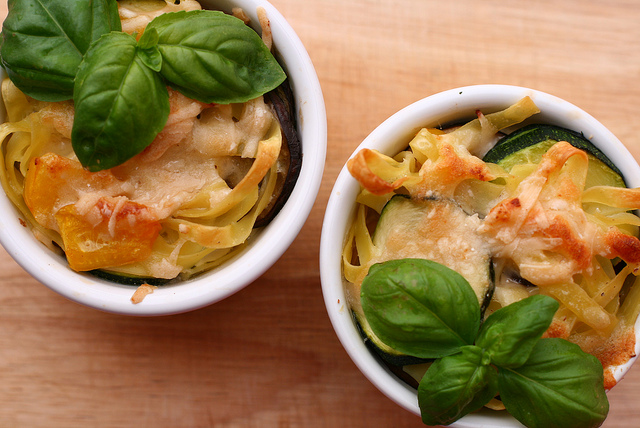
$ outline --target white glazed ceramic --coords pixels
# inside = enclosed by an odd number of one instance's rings
[[[98,279],[89,275],[73,272],[68,266],[65,259],[52,253],[36,240],[28,229],[20,225],[17,211],[2,191],[0,195],[0,242],[11,256],[28,272],[39,281],[65,297],[85,305],[113,313],[144,316],[176,314],[203,307],[225,298],[248,285],[270,268],[287,249],[298,234],[309,214],[317,195],[322,177],[326,152],[327,127],[325,107],[322,92],[314,67],[301,41],[282,15],[269,2],[262,0],[202,0],[201,4],[206,8],[217,9],[231,12],[232,7],[241,7],[249,16],[254,24],[259,23],[256,11],[259,6],[264,8],[270,21],[276,56],[286,70],[294,93],[303,154],[302,168],[296,185],[287,202],[276,217],[240,255],[214,270],[190,280],[160,287],[138,304],[133,304],[130,300],[135,288]],[[2,69],[0,77],[6,77]]]
[[[371,133],[353,153],[365,147],[378,150],[386,155],[393,155],[404,149],[419,129],[472,119],[477,108],[486,113],[502,110],[525,96],[530,96],[542,112],[524,123],[545,123],[558,125],[581,132],[608,156],[623,173],[629,187],[640,187],[640,168],[630,153],[616,137],[594,118],[574,105],[548,94],[525,88],[500,85],[479,85],[449,90],[423,99],[399,111],[384,122]],[[328,313],[339,340],[358,368],[378,389],[402,407],[416,414],[420,414],[415,390],[397,378],[368,350],[356,328],[346,302],[341,269],[341,256],[344,241],[350,220],[355,211],[355,198],[359,191],[359,184],[344,167],[337,179],[329,199],[323,225],[320,252],[320,258],[322,289]],[[485,409],[475,414],[467,415],[452,425],[459,428],[498,427],[518,427],[522,425],[505,412],[493,412]],[[615,377],[619,381],[634,361],[616,368]],[[636,343],[636,355],[640,350],[640,339]],[[636,322],[636,332],[640,327]]]

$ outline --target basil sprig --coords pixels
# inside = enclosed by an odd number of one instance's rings
[[[479,304],[469,283],[456,272],[434,262],[420,259],[402,259],[374,265],[362,283],[361,296],[364,313],[375,334],[387,344],[409,355],[436,358],[419,383],[418,398],[423,422],[428,425],[448,425],[469,413],[478,410],[499,394],[507,410],[517,419],[528,427],[598,427],[605,420],[609,407],[603,384],[603,368],[597,358],[582,351],[580,347],[563,339],[541,339],[559,306],[558,302],[548,296],[535,295],[493,312],[481,325]],[[432,337],[424,326],[435,326]],[[467,321],[471,313],[475,319],[460,323],[456,318]]]
[[[43,101],[58,101],[73,98],[76,112],[72,132],[72,145],[81,164],[92,172],[117,166],[144,150],[164,127],[169,114],[167,85],[194,99],[209,103],[225,104],[248,101],[278,87],[286,78],[285,73],[257,34],[239,19],[219,11],[201,10],[163,14],[151,21],[138,41],[121,31],[116,0],[10,0],[8,4],[9,14],[3,25],[1,59],[9,77],[27,95]]]

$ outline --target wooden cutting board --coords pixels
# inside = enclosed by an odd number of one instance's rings
[[[446,89],[473,84],[496,83],[527,86],[565,98],[600,119],[640,160],[640,122],[637,110],[640,103],[640,8],[634,0],[495,1],[371,0],[271,0],[298,33],[315,64],[325,97],[328,119],[328,149],[324,180],[313,211],[296,241],[275,266],[247,288],[218,304],[186,314],[155,318],[132,318],[99,312],[65,300],[30,277],[1,249],[0,255],[0,427],[338,427],[420,427],[420,419],[387,399],[365,379],[343,350],[332,329],[323,303],[318,270],[318,251],[324,208],[334,181],[348,156],[371,130],[397,110],[421,98]],[[640,416],[640,369],[636,366],[609,395],[611,410],[605,427],[637,427]],[[0,4],[0,19],[7,15],[7,2]]]

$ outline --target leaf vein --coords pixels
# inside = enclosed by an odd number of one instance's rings
[[[74,48],[82,58],[83,53],[81,50],[75,43],[73,40],[71,40],[60,23],[58,21],[50,12],[45,6],[42,1],[43,0],[36,0],[58,28],[66,40],[68,40],[71,46],[75,47]]]

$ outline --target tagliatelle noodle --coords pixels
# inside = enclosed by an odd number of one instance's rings
[[[468,212],[478,213],[482,220],[479,230],[491,245],[497,279],[509,264],[515,264],[521,275],[537,287],[507,282],[498,283],[487,313],[536,293],[548,294],[562,303],[546,336],[567,338],[599,358],[605,368],[625,362],[633,355],[635,347],[634,323],[640,308],[640,292],[636,286],[640,260],[639,218],[627,210],[640,209],[640,190],[601,186],[585,188],[588,165],[588,155],[565,142],[555,143],[539,164],[518,164],[508,173],[497,165],[485,163],[480,159],[493,144],[498,130],[517,124],[538,111],[530,99],[526,98],[503,111],[485,115],[478,111],[478,118],[451,131],[422,128],[408,145],[409,149],[392,158],[367,148],[357,153],[348,163],[349,171],[363,185],[356,202],[356,213],[343,250],[343,267],[348,299],[359,299],[359,286],[379,250],[374,246],[371,235],[383,206],[394,194],[404,193],[416,198],[432,197],[453,200]],[[610,370],[605,370],[605,387],[610,388],[616,383]]]
[[[129,34],[137,33],[138,37],[141,36],[148,23],[158,16],[165,13],[172,12],[196,10],[203,9],[198,1],[194,0],[182,0],[177,3],[171,0],[164,0],[166,4],[159,7],[157,2],[152,2],[136,0],[119,0],[118,5],[118,9],[123,31]]]
[[[267,15],[266,11],[263,7],[259,6],[257,9],[257,13],[261,28],[262,28],[262,34],[261,36],[263,41],[270,51],[272,47],[272,34],[270,26],[270,22]]]

